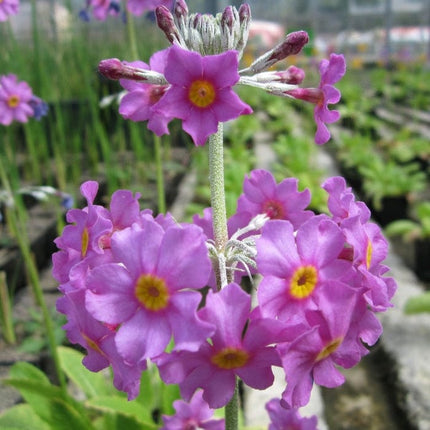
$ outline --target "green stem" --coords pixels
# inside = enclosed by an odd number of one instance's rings
[[[232,398],[229,403],[225,407],[225,430],[238,430],[239,424],[238,420],[239,412],[239,401],[238,386],[238,382],[236,379],[236,384],[234,393]]]
[[[13,318],[11,302],[7,285],[6,275],[4,271],[0,271],[0,297],[1,313],[0,311],[1,319],[1,325],[3,333],[4,339],[8,344],[16,344],[16,337],[13,324]]]
[[[136,35],[133,16],[126,8],[126,20],[128,39],[131,52],[131,55],[133,59],[133,61],[135,61],[139,59],[138,49],[137,48]]]
[[[166,213],[166,205],[165,192],[163,171],[162,154],[162,145],[161,138],[154,134],[154,144],[156,164],[157,191],[158,199],[158,213]]]
[[[7,224],[18,243],[27,271],[30,283],[37,303],[41,309],[47,337],[50,350],[60,387],[66,392],[66,383],[64,375],[61,368],[59,356],[57,352],[57,346],[55,338],[53,323],[45,300],[40,282],[38,271],[25,230],[25,218],[24,209],[19,200],[15,195],[14,199],[16,207],[11,210],[6,210],[6,216]],[[4,188],[11,193],[13,192],[11,188],[1,158],[0,161],[0,178]]]
[[[223,141],[223,124],[219,123],[217,132],[209,137],[209,174],[211,201],[213,229],[215,245],[218,255],[222,257],[228,238],[227,221],[225,195],[224,174]],[[219,264],[215,269],[217,277],[218,290],[226,285],[227,276],[225,266]]]

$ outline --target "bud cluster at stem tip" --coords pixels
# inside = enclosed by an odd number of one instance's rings
[[[184,0],[179,0],[175,2],[173,14],[164,6],[159,6],[155,12],[158,26],[162,29],[168,39],[172,44],[175,43],[186,49],[198,52],[202,55],[212,55],[221,53],[230,50],[237,50],[240,58],[247,41],[251,16],[250,8],[248,4],[243,4],[237,9],[232,6],[227,6],[222,13],[215,15],[195,13],[189,15],[188,8]]]

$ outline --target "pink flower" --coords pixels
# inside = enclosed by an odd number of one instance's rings
[[[282,404],[289,408],[297,408],[308,404],[313,383],[330,388],[334,388],[344,383],[345,379],[336,366],[349,368],[357,364],[361,358],[368,350],[361,345],[354,330],[350,330],[355,310],[357,296],[352,288],[344,287],[340,293],[333,294],[332,297],[323,299],[323,309],[332,309],[324,313],[320,310],[307,311],[305,315],[305,323],[291,324],[289,328],[293,338],[291,342],[282,343],[277,346],[286,376],[287,386],[282,396]]]
[[[252,170],[249,176],[245,178],[243,187],[245,192],[238,198],[237,214],[245,213],[249,213],[249,220],[259,214],[265,214],[271,219],[278,219],[289,220],[295,228],[314,215],[312,212],[305,209],[310,202],[311,197],[309,190],[298,192],[298,180],[294,178],[287,178],[277,184],[272,174],[268,170]]]
[[[133,399],[139,394],[141,372],[146,369],[146,362],[141,363],[139,366],[129,366],[119,354],[116,348],[114,338],[115,338],[116,328],[102,323],[91,316],[86,309],[85,304],[85,290],[81,289],[79,290],[71,290],[57,300],[57,308],[58,312],[65,314],[68,320],[67,324],[63,326],[67,333],[68,339],[74,344],[78,344],[85,348],[88,354],[83,358],[83,363],[90,371],[97,372],[109,366],[112,366],[114,386],[119,390],[127,392],[129,401]]]
[[[108,16],[116,16],[119,14],[120,6],[120,0],[86,0],[86,6],[79,14],[81,18],[85,21],[90,21],[89,12],[91,10],[93,15],[96,20],[102,21],[106,20]]]
[[[324,59],[320,62],[319,69],[321,80],[318,88],[299,88],[286,91],[286,94],[298,99],[310,102],[315,104],[314,117],[317,126],[317,130],[315,136],[315,142],[318,144],[324,144],[330,139],[330,132],[324,123],[332,123],[337,121],[340,115],[338,111],[328,109],[328,104],[335,104],[340,100],[341,94],[333,85],[340,80],[345,73],[346,69],[345,59],[343,55],[331,54],[329,60]]]
[[[173,0],[127,0],[127,8],[130,13],[136,16],[142,15],[145,11],[153,11],[159,6],[164,6],[168,8],[168,9],[172,8]]]
[[[3,22],[7,20],[10,15],[14,15],[18,13],[19,5],[19,0],[2,0],[0,3],[0,22]]]
[[[121,100],[119,110],[120,114],[125,118],[135,121],[144,121],[148,120],[148,128],[159,136],[169,133],[167,125],[173,117],[167,115],[163,112],[155,111],[154,106],[165,93],[168,87],[167,85],[159,85],[149,84],[127,79],[120,79],[120,83],[128,92]],[[163,73],[165,66],[168,50],[164,50],[157,52],[151,56],[149,66],[143,62],[139,61],[125,64],[147,70],[148,69]]]
[[[164,72],[166,79],[171,85],[167,92],[154,107],[156,111],[168,117],[175,117],[183,120],[183,129],[190,134],[197,146],[202,146],[210,135],[217,131],[219,122],[227,121],[252,112],[251,108],[246,104],[242,102],[232,88],[239,80],[238,69],[238,59],[236,51],[230,51],[217,55],[202,56],[198,53],[189,51],[174,45],[169,50],[166,66]]]
[[[5,125],[10,125],[15,120],[24,123],[28,121],[28,118],[34,116],[34,111],[30,103],[33,98],[32,88],[24,81],[18,82],[16,75],[10,74],[8,75],[0,76],[0,124]],[[1,2],[0,4],[0,17],[1,13]]]
[[[179,383],[183,399],[190,399],[198,388],[203,388],[203,399],[213,408],[219,408],[227,404],[234,392],[237,376],[250,387],[257,389],[265,389],[272,385],[274,378],[271,368],[272,365],[279,365],[279,359],[272,344],[284,338],[279,321],[261,318],[257,312],[255,317],[250,316],[251,297],[236,284],[232,283],[223,288],[220,292],[216,293],[209,291],[205,307],[199,311],[199,315],[203,320],[216,326],[216,331],[209,342],[204,343],[197,352],[181,351],[170,354],[164,354],[155,360],[159,368],[162,379],[167,383]]]
[[[138,365],[162,353],[173,336],[176,349],[196,350],[214,330],[211,324],[201,321],[196,312],[201,299],[201,293],[195,290],[205,286],[209,275],[210,263],[203,233],[199,227],[191,225],[183,226],[175,225],[164,230],[155,220],[148,217],[143,219],[141,225],[135,224],[112,235],[111,240],[112,263],[103,264],[93,268],[88,275],[87,282],[86,308],[94,318],[110,325],[120,326],[115,336],[116,346],[121,356],[131,365]]]
[[[194,429],[217,430],[224,430],[225,426],[224,419],[219,419],[215,420],[211,419],[214,411],[207,404],[202,397],[202,391],[197,391],[188,403],[182,400],[177,400],[173,402],[173,404],[176,414],[172,416],[163,415],[163,427],[159,430],[190,430]]]
[[[317,416],[307,417],[301,417],[298,410],[294,408],[290,409],[287,409],[281,406],[280,400],[275,398],[266,403],[266,410],[267,410],[271,421],[267,430],[317,430]]]
[[[262,230],[261,238],[257,240],[257,263],[258,271],[263,277],[258,289],[258,299],[264,316],[283,320],[287,320],[292,316],[302,315],[308,309],[313,309],[320,307],[319,300],[324,295],[334,295],[343,288],[349,288],[345,283],[352,278],[355,273],[350,262],[339,258],[345,242],[341,229],[325,215],[318,215],[303,223],[295,233],[291,222],[280,220],[274,220],[266,223]]]

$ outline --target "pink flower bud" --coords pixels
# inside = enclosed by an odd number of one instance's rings
[[[148,80],[138,73],[139,69],[123,64],[120,60],[115,58],[101,60],[98,67],[99,72],[104,76],[109,79],[114,80],[125,79],[129,79],[139,81],[143,81]]]
[[[233,9],[232,6],[227,6],[222,13],[221,22],[222,27],[226,27],[231,30],[232,30],[234,21]]]
[[[267,60],[269,62],[272,64],[276,62],[280,61],[291,55],[295,55],[300,52],[304,45],[308,43],[309,39],[307,32],[303,31],[296,31],[298,32],[289,33],[283,42],[279,44],[272,50],[271,54]]]
[[[162,5],[155,9],[155,13],[158,27],[164,32],[166,36],[170,43],[172,43],[177,40],[178,30],[174,22],[174,18],[169,9]]]
[[[251,18],[251,11],[250,6],[246,3],[244,3],[240,5],[239,12],[238,10],[240,23],[241,24],[245,22],[249,22]]]
[[[185,18],[188,14],[188,8],[186,3],[185,0],[176,0],[174,8],[174,13],[175,15],[178,20],[182,18],[180,17],[184,17]]]

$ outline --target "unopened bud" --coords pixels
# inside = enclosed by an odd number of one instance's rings
[[[174,9],[174,13],[177,19],[179,20],[182,18],[186,18],[188,15],[188,8],[186,3],[185,0],[176,0],[175,2]]]
[[[155,13],[158,27],[164,32],[166,36],[170,43],[174,43],[174,41],[178,39],[178,30],[175,24],[173,16],[168,8],[162,5],[155,9]]]
[[[150,84],[161,85],[166,85],[167,82],[163,74],[154,71],[142,69],[125,64],[118,59],[114,58],[100,61],[98,68],[99,72],[108,79],[116,80],[123,79],[127,79],[137,81],[146,82]]]
[[[230,31],[233,29],[234,19],[233,9],[232,6],[227,6],[222,13],[221,22],[222,27],[227,27]]]
[[[239,19],[241,26],[242,24],[243,23],[248,23],[251,19],[251,11],[250,6],[246,3],[244,3],[240,5],[239,10]]]
[[[299,53],[303,47],[309,40],[308,34],[304,31],[296,31],[298,32],[289,33],[284,40],[272,49],[264,54],[256,60],[245,70],[242,72],[251,73],[258,73],[270,67],[274,64],[282,60],[291,55],[295,55]]]

